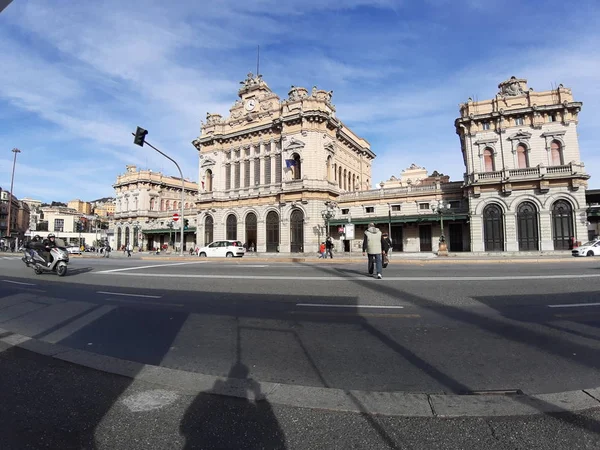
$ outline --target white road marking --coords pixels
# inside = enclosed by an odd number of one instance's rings
[[[178,263],[162,264],[154,265],[140,266],[124,268],[117,269],[103,270],[105,271],[92,272],[97,274],[112,273],[135,270],[160,267],[168,267],[185,265],[196,264],[206,264],[208,261],[201,261],[197,262],[190,262]]]
[[[13,281],[9,280],[2,280],[3,282],[15,284],[19,285],[36,286],[37,284],[22,282]]]
[[[106,300],[108,301],[126,303],[130,304],[143,305],[157,305],[162,306],[179,307],[183,307],[184,305],[183,304],[173,303],[158,302],[146,301],[143,300],[139,301],[120,298],[107,298]]]
[[[376,305],[354,305],[332,304],[319,304],[303,303],[299,303],[295,306],[306,307],[311,307],[334,308],[352,308],[387,309],[403,309],[405,306],[392,305],[394,306]]]
[[[174,403],[179,397],[179,396],[176,392],[159,389],[137,393],[129,396],[123,399],[122,402],[131,412],[144,412],[159,409]]]
[[[560,308],[579,307],[598,306],[600,306],[600,303],[578,303],[576,304],[565,304],[551,305],[547,305],[548,307],[553,308]]]
[[[98,291],[95,293],[102,294],[112,295],[121,296],[138,297],[147,298],[162,298],[162,296],[151,295],[137,294],[122,293],[103,291]]]
[[[178,278],[221,279],[267,280],[332,281],[350,281],[354,280],[371,281],[378,283],[389,281],[424,281],[428,282],[441,281],[481,281],[485,282],[492,281],[536,280],[561,279],[573,279],[600,278],[600,274],[546,275],[516,276],[464,277],[457,276],[451,277],[393,277],[387,276],[382,279],[377,279],[367,276],[294,276],[262,275],[229,275],[207,274],[166,274],[158,273],[154,274],[146,273],[125,273],[110,271],[104,271],[100,272],[90,272],[94,274],[146,277]]]

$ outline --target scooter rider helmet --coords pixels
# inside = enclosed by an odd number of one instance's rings
[[[54,239],[55,237],[56,236],[52,233],[48,234],[47,238],[50,239]]]

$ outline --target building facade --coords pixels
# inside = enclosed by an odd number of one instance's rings
[[[168,176],[149,170],[137,170],[136,166],[130,165],[126,167],[126,173],[118,176],[114,187],[116,196],[115,205],[115,211],[110,226],[114,240],[111,245],[118,249],[125,245],[130,244],[137,249],[152,250],[156,248],[178,247],[180,242],[179,223],[172,222],[174,213],[181,214],[181,199],[182,182],[180,178]],[[195,245],[196,221],[197,217],[195,205],[198,192],[198,184],[188,180],[185,180],[184,217],[178,220],[188,219],[189,225],[185,231],[184,250]]]
[[[485,251],[535,251],[568,250],[574,240],[587,240],[587,220],[585,191],[589,177],[581,160],[577,134],[578,115],[583,104],[574,100],[571,90],[560,85],[555,90],[535,91],[527,87],[527,80],[513,77],[499,84],[499,91],[493,99],[474,102],[471,98],[460,106],[460,116],[455,122],[466,170],[464,181],[465,193],[469,206],[471,250],[476,252]]]
[[[286,99],[282,100],[271,90],[261,76],[249,74],[238,93],[238,98],[232,106],[228,117],[224,118],[219,114],[208,114],[200,135],[193,143],[199,154],[199,168],[198,223],[197,244],[202,245],[222,239],[240,240],[260,252],[316,252],[324,234],[321,212],[342,193],[368,190],[371,183],[371,163],[375,156],[368,142],[355,134],[338,119],[332,101],[332,93],[313,87],[310,93],[306,88],[292,86]]]
[[[22,238],[23,234],[25,230],[21,230],[19,226],[19,212],[22,207],[22,205],[18,198],[13,195],[9,192],[0,188],[0,237],[8,237],[8,231],[9,207],[10,209],[10,237],[17,238]]]
[[[104,201],[100,202],[94,202],[93,207],[93,213],[103,219],[107,219],[114,216],[115,210],[115,203],[114,199]]]
[[[82,214],[89,215],[92,213],[92,207],[91,203],[76,199],[77,200],[72,200],[68,202],[67,206],[77,211]]]

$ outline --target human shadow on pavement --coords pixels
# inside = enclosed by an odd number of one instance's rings
[[[180,425],[180,433],[186,438],[184,449],[286,449],[286,439],[269,402],[265,400],[259,384],[249,376],[249,368],[238,361],[232,367],[226,380],[216,382],[211,390],[198,395],[186,410]],[[236,392],[236,397],[221,397],[225,392]]]

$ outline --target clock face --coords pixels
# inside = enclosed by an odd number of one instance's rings
[[[256,101],[253,99],[249,99],[245,104],[245,109],[249,111],[250,111],[254,109],[256,105]]]

